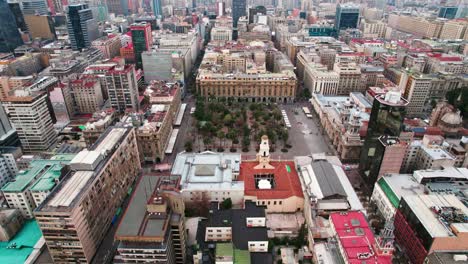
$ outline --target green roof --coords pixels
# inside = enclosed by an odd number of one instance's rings
[[[11,264],[24,263],[33,250],[34,245],[36,244],[42,235],[40,228],[35,220],[27,220],[20,231],[8,242],[0,242],[0,263],[5,264]],[[6,248],[9,246],[13,245],[15,243],[17,248]]]
[[[234,251],[234,263],[237,264],[250,264],[250,252],[246,250],[242,250],[236,249]]]
[[[21,171],[16,176],[14,181],[8,183],[3,186],[2,191],[7,192],[20,192],[24,191],[27,187],[40,177],[40,178],[47,177],[43,183],[38,184],[38,190],[48,190],[54,186],[53,182],[51,178],[54,178],[57,172],[58,166],[61,168],[64,164],[68,164],[71,160],[72,156],[68,155],[68,160],[63,156],[59,156],[59,159],[43,160],[35,160],[31,161],[30,166],[27,170]]]
[[[42,177],[33,184],[30,189],[32,191],[46,191],[50,190],[54,187],[56,183],[56,179],[59,179],[61,174],[61,170],[63,166],[58,164],[54,164],[46,173],[44,173]]]
[[[395,208],[398,208],[400,200],[396,194],[393,191],[386,181],[384,177],[377,182],[382,190]]]
[[[233,256],[233,244],[231,243],[217,243],[216,246],[216,256]]]

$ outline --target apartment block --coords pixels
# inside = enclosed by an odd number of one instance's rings
[[[176,84],[166,84],[163,82],[152,82],[146,89],[145,94],[151,103],[151,107],[145,115],[135,112],[129,113],[121,119],[122,123],[136,127],[139,149],[142,161],[150,163],[158,163],[164,159],[170,138],[174,131],[179,131],[172,129],[172,125],[175,119],[180,106],[180,87]]]
[[[16,164],[16,159],[20,158],[22,154],[21,149],[20,147],[9,147],[5,146],[7,147],[0,147],[0,188],[2,187],[13,178],[18,172],[18,168]]]
[[[58,263],[71,262],[90,262],[107,231],[118,208],[126,196],[129,188],[136,178],[141,169],[135,132],[134,128],[110,127],[93,146],[78,153],[70,163],[71,173],[60,182],[42,204],[36,209],[34,213],[54,262]]]
[[[115,240],[119,242],[116,255],[113,263],[131,263],[150,262],[174,264],[181,264],[185,263],[186,257],[186,243],[184,219],[184,211],[185,207],[183,199],[180,193],[180,177],[176,176],[144,176],[140,180],[115,234]]]
[[[30,92],[23,90],[15,90],[14,94],[8,97],[3,101],[3,105],[12,125],[16,130],[24,151],[29,152],[45,151],[55,144],[57,139],[53,124],[55,123],[55,118],[50,100],[47,93],[41,92]]]
[[[107,59],[111,59],[119,55],[120,53],[121,43],[120,38],[117,34],[112,36],[105,36],[92,41],[91,46],[101,51],[103,55],[103,57]]]
[[[431,78],[417,73],[403,72],[403,76],[400,85],[404,91],[404,97],[410,102],[406,108],[406,112],[408,116],[418,116],[423,114],[425,104],[428,99],[428,95],[431,87]]]
[[[33,210],[38,207],[62,178],[69,173],[69,169],[65,166],[72,160],[73,155],[66,155],[64,156],[55,156],[48,160],[32,160],[28,168],[17,173],[14,180],[4,185],[1,190],[10,208],[18,208],[25,218],[33,218]]]
[[[135,111],[139,111],[138,90],[136,73],[134,65],[126,65],[124,66],[115,66],[106,72],[105,76],[105,82],[109,97],[111,106],[119,112],[123,112],[128,109],[131,109]]]
[[[77,79],[70,82],[70,87],[71,89],[76,112],[80,114],[93,113],[101,108],[104,103],[101,87],[100,83],[98,79],[90,78],[86,78]]]
[[[422,145],[416,155],[416,163],[415,161],[416,169],[440,169],[446,167],[454,167],[456,158],[439,146],[428,146]]]

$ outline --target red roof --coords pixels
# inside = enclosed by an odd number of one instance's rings
[[[377,255],[375,250],[376,242],[374,235],[368,225],[367,221],[362,212],[354,211],[343,213],[330,213],[330,219],[333,224],[334,230],[346,256],[342,256],[347,260],[347,263],[354,264],[368,263],[383,264],[391,264],[391,256],[383,256]]]
[[[285,199],[294,196],[299,197],[303,197],[302,190],[298,175],[293,161],[273,161],[269,163],[275,168],[273,169],[254,169],[259,163],[255,161],[241,161],[239,180],[244,181],[245,195],[255,196],[259,199]],[[257,174],[274,174],[275,185],[273,189],[256,189],[254,175]],[[289,173],[287,167],[289,167]]]

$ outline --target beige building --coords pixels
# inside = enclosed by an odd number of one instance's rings
[[[137,132],[138,144],[141,160],[145,162],[154,163],[162,161],[165,156],[166,149],[173,131],[173,123],[179,110],[181,102],[180,93],[180,87],[176,84],[169,85],[159,81],[153,81],[147,88],[145,93],[151,105],[146,117],[140,113],[131,113],[122,118],[122,122],[135,126]]]
[[[214,27],[211,31],[210,36],[211,34],[211,40],[214,41],[228,41],[232,40],[232,28],[226,27]]]
[[[415,35],[416,37],[437,38],[440,36],[444,21],[440,20],[428,20],[428,19],[416,16],[412,16],[395,14],[390,14],[388,20],[388,25],[391,27],[401,31]]]
[[[304,82],[304,86],[312,93],[316,93],[326,95],[336,95],[338,91],[340,78],[339,74],[333,71],[329,71],[325,69],[321,68],[313,67],[313,64],[307,64],[305,70]]]
[[[376,21],[366,20],[361,23],[362,38],[367,38],[373,39],[380,38],[384,38],[386,33],[387,24],[385,22],[381,21]]]
[[[339,75],[339,83],[336,95],[347,95],[352,92],[357,92],[362,90],[361,81],[361,69],[357,64],[353,63],[342,62],[340,63],[335,63],[333,71]]]
[[[24,15],[24,19],[28,27],[29,33],[30,33],[32,38],[38,38],[54,40],[56,37],[54,22],[50,16],[44,15]]]
[[[429,90],[430,92],[432,78],[416,73],[413,74],[406,71],[402,73],[402,79],[400,83],[400,87],[404,92],[404,96],[409,102],[406,108],[406,112],[408,116],[417,116],[423,114],[424,107],[428,98]]]
[[[463,39],[466,33],[468,27],[468,23],[465,21],[448,21],[443,25],[440,36],[440,39],[447,39],[451,40],[458,39]]]
[[[27,76],[23,77],[19,76],[0,76],[0,100],[4,100],[8,95],[10,91],[23,86],[25,84],[30,82],[34,80],[34,76]]]
[[[120,53],[121,43],[119,35],[118,35],[111,37],[105,36],[92,41],[91,46],[100,50],[105,58],[107,59],[111,59],[119,55]]]
[[[98,79],[90,78],[82,78],[70,82],[70,86],[72,93],[75,105],[75,109],[77,113],[81,114],[88,113],[93,113],[99,110],[104,103],[101,87],[100,83]]]
[[[321,125],[338,153],[341,160],[346,160],[351,161],[359,159],[364,137],[360,135],[366,129],[364,124],[369,120],[369,115],[372,105],[362,93],[350,93],[349,97],[343,96],[326,96],[314,93],[310,101],[315,111],[319,117]]]
[[[236,74],[238,75],[228,74],[212,73],[205,70],[201,70],[198,75],[197,80],[197,92],[202,96],[206,98],[213,96],[217,98],[223,97],[226,98],[234,98],[238,100],[247,100],[253,102],[291,102],[295,99],[297,81],[294,72],[274,73],[252,74]]]
[[[448,167],[454,167],[456,158],[439,146],[435,145],[422,145],[418,151],[416,155],[416,170],[440,169]]]
[[[103,132],[116,121],[117,117],[115,110],[111,108],[106,110],[96,112],[91,119],[89,119],[85,126],[85,130],[82,130],[83,135],[87,148],[94,144]]]
[[[45,201],[38,207],[34,213],[47,245],[50,254],[55,263],[72,263],[85,262],[90,263],[98,247],[105,236],[118,207],[120,206],[127,194],[128,189],[141,170],[135,131],[133,128],[119,128],[115,127],[107,130],[97,143],[90,148],[82,151],[70,162],[70,166],[73,171],[56,187]]]

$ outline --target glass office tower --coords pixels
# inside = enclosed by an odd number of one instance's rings
[[[360,11],[360,7],[357,5],[347,3],[345,4],[338,4],[336,8],[336,13],[335,28],[338,33],[340,29],[354,28],[358,28]]]
[[[15,48],[23,44],[21,36],[19,32],[15,17],[9,7],[8,3],[4,0],[0,0],[0,52],[13,52]]]
[[[367,133],[363,147],[361,151],[361,156],[359,168],[368,186],[372,189],[377,179],[385,150],[385,146],[380,142],[379,137],[384,136],[399,137],[403,127],[403,123],[405,115],[405,109],[408,104],[408,101],[402,97],[400,92],[391,91],[384,95],[377,95],[374,100],[372,109],[368,125]]]

